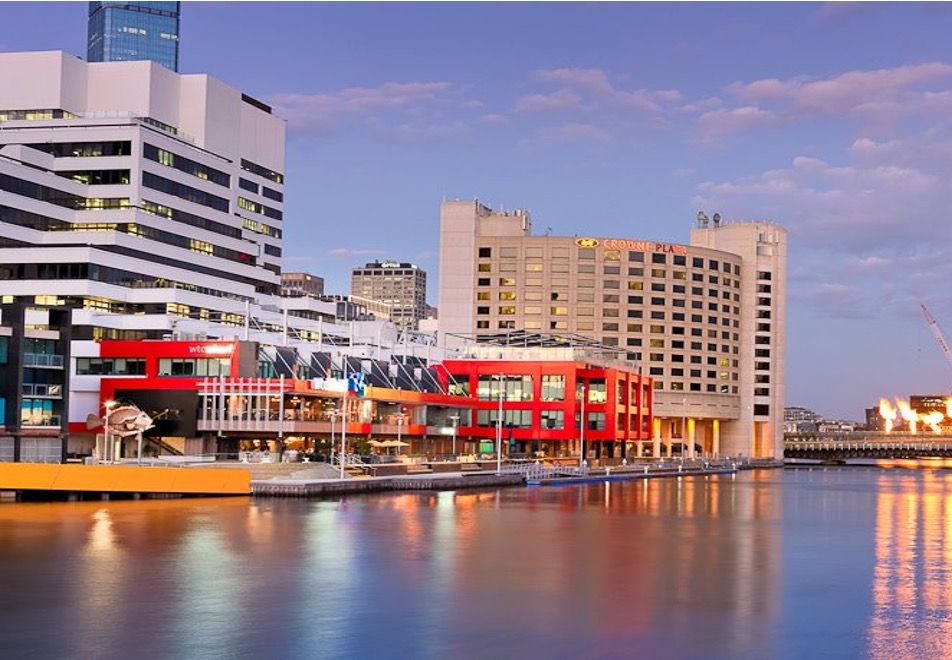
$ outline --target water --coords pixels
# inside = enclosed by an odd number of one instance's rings
[[[480,492],[390,494],[333,501],[250,500],[246,499],[0,505],[0,658],[482,658],[948,658],[952,631],[952,473],[941,470],[893,470],[849,468],[752,472],[736,475]]]

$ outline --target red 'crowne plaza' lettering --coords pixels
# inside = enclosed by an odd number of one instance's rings
[[[676,245],[645,241],[638,241],[622,239],[605,239],[603,243],[604,249],[621,249],[668,253],[682,255],[687,254],[687,247],[683,245]]]

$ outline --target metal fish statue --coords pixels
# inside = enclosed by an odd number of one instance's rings
[[[108,420],[109,433],[122,436],[134,435],[140,432],[153,428],[154,424],[151,417],[134,405],[123,405],[110,411],[107,418],[94,415],[88,415],[86,425],[89,430],[105,426]]]

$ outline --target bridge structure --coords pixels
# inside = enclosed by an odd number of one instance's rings
[[[789,459],[843,460],[853,458],[899,459],[925,457],[952,457],[952,435],[947,434],[896,432],[832,432],[824,433],[788,433],[784,435],[784,458]]]

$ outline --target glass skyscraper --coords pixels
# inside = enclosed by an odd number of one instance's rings
[[[89,2],[87,60],[91,62],[106,62],[140,60],[152,60],[174,71],[178,71],[179,26],[180,2]]]

